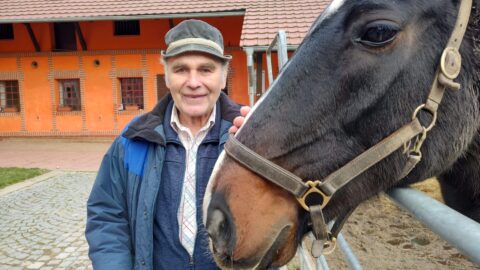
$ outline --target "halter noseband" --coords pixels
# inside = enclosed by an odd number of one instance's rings
[[[238,141],[235,137],[231,136],[225,145],[224,149],[229,156],[249,169],[294,195],[301,206],[310,213],[313,233],[316,239],[312,246],[312,255],[315,257],[332,252],[335,247],[336,238],[348,216],[355,210],[351,209],[345,214],[337,218],[331,230],[327,227],[322,211],[326,206],[335,192],[344,186],[356,177],[403,146],[408,159],[399,179],[406,177],[422,158],[421,147],[426,138],[428,132],[432,129],[436,122],[438,105],[441,103],[446,87],[455,90],[460,90],[460,85],[454,81],[460,73],[461,65],[461,57],[459,49],[468,24],[473,0],[462,0],[460,6],[455,27],[444,51],[426,102],[416,108],[412,117],[412,121],[394,132],[328,176],[323,181],[317,180],[310,180],[305,182],[299,177],[259,155]],[[422,110],[429,112],[432,116],[432,122],[426,127],[422,126],[417,117],[418,112]],[[313,195],[318,195],[322,201],[318,204],[308,205],[306,199]]]

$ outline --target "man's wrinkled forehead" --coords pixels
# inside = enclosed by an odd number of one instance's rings
[[[179,64],[185,65],[191,57],[192,58],[201,59],[202,64],[205,65],[209,64],[207,65],[215,66],[215,64],[225,65],[225,61],[219,58],[207,53],[202,52],[190,51],[191,52],[186,52],[176,56],[170,57],[166,59],[163,61],[169,65],[181,65]]]

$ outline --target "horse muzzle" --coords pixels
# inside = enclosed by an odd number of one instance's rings
[[[232,214],[228,208],[224,196],[220,193],[214,193],[207,212],[206,227],[210,240],[210,246],[216,263],[223,269],[265,269],[271,266],[274,261],[277,264],[286,262],[278,262],[279,251],[291,240],[293,224],[284,222],[280,222],[274,225],[273,233],[263,239],[258,239],[254,254],[243,254],[242,247],[246,247],[245,241],[237,246],[237,239],[236,228]],[[249,245],[248,249],[253,248]]]

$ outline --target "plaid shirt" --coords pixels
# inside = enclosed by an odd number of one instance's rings
[[[207,122],[194,137],[191,130],[180,123],[177,108],[174,106],[172,113],[170,124],[177,133],[180,140],[186,151],[186,170],[184,175],[181,199],[177,214],[179,229],[179,238],[181,243],[183,244],[183,236],[182,221],[184,217],[183,211],[185,200],[187,176],[192,178],[190,179],[196,179],[196,169],[197,151],[199,146],[211,128],[215,125],[216,109],[216,104]],[[193,253],[194,242],[192,247],[185,247],[191,256]],[[193,196],[195,196],[195,189],[196,183],[190,186]],[[192,198],[194,203],[196,198]],[[196,224],[192,225],[196,228]],[[194,210],[196,213],[196,206]],[[195,212],[193,215],[196,216]]]

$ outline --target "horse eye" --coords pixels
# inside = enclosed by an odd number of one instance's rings
[[[360,38],[356,39],[356,41],[364,45],[371,47],[381,47],[386,45],[390,43],[395,39],[397,35],[400,30],[399,26],[389,21],[376,21],[366,25],[365,29],[366,29],[363,33]]]

